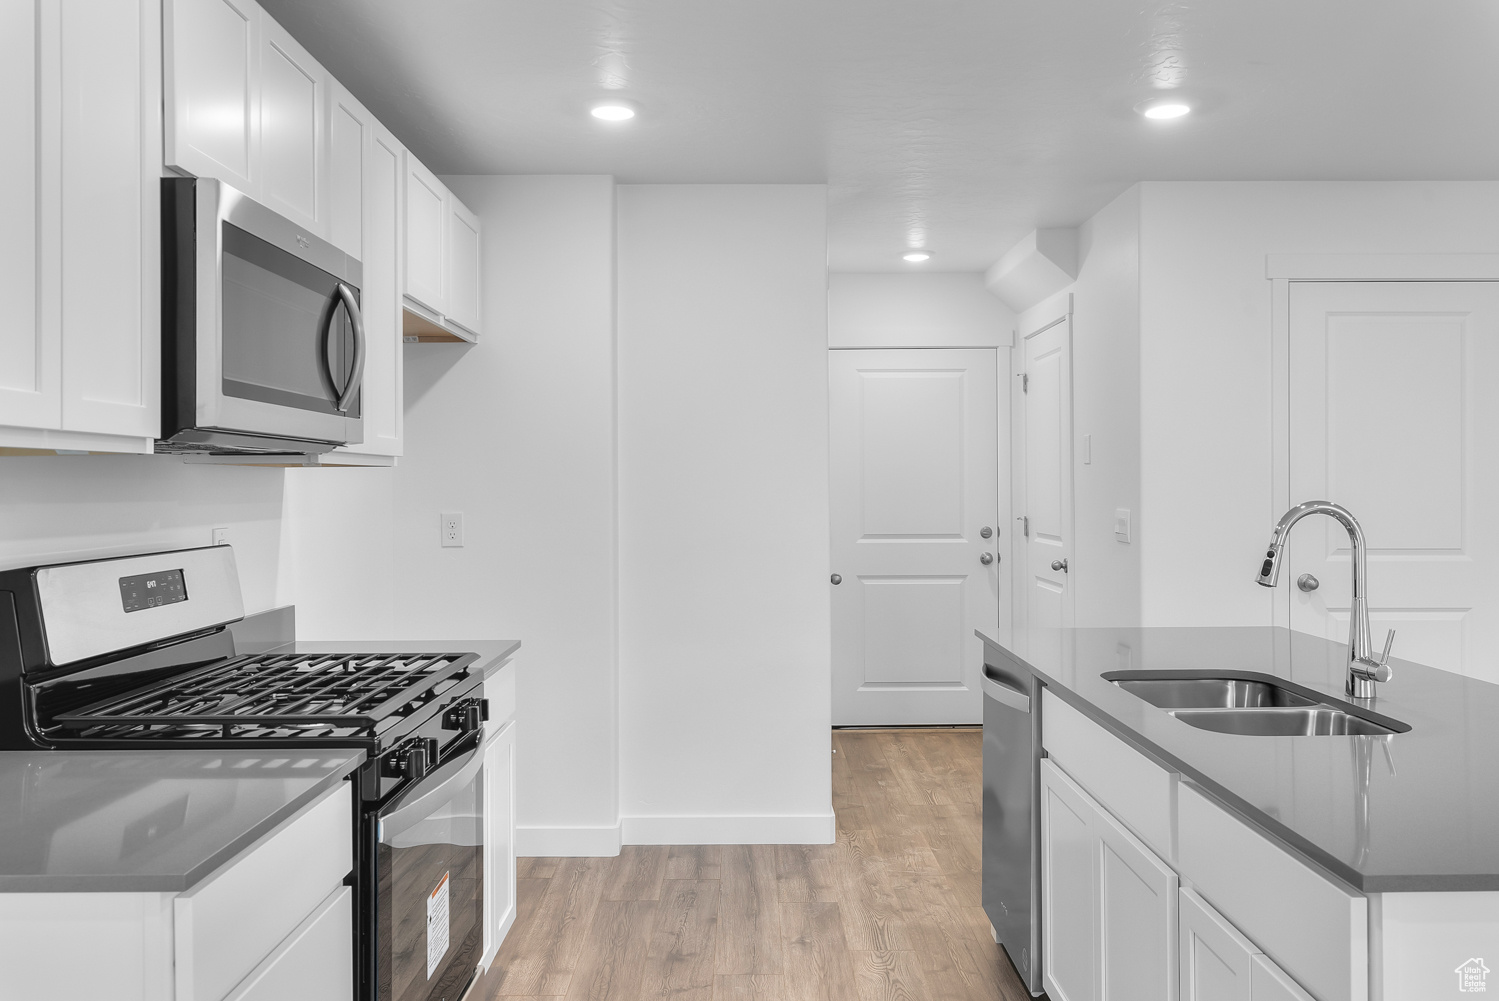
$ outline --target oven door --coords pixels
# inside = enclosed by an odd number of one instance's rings
[[[361,395],[365,342],[360,304],[361,264],[336,247],[221,182],[204,178],[168,181],[182,187],[164,199],[164,211],[178,231],[170,242],[180,256],[192,256],[190,289],[183,260],[167,308],[176,328],[176,364],[167,366],[180,400],[190,392],[191,406],[178,405],[167,437],[184,428],[346,444],[362,442]]]
[[[475,974],[483,946],[483,827],[482,750],[478,746],[433,770],[378,812],[376,856],[377,1001],[458,1001]]]

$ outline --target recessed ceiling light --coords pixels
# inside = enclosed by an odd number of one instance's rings
[[[637,113],[636,107],[632,103],[620,100],[612,99],[598,102],[591,106],[590,111],[591,115],[597,119],[612,122],[620,122],[629,120],[635,117]]]
[[[932,256],[930,252],[922,249],[912,249],[902,255],[902,259],[908,262],[917,263],[929,260]]]
[[[1179,118],[1190,113],[1192,107],[1179,101],[1157,101],[1140,106],[1139,111],[1145,117],[1156,120],[1163,120]]]

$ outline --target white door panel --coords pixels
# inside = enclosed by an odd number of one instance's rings
[[[983,708],[977,680],[983,653],[973,629],[998,627],[998,561],[982,565],[980,553],[998,553],[998,537],[981,538],[981,528],[997,529],[997,357],[993,349],[838,350],[830,353],[833,567],[844,582],[833,588],[834,638],[834,723],[841,725],[978,723]]]
[[[1290,285],[1290,488],[1293,502],[1324,497],[1348,507],[1362,523],[1368,541],[1370,619],[1377,643],[1389,627],[1399,632],[1394,655],[1490,680],[1499,680],[1499,659],[1484,655],[1499,639],[1499,535],[1480,514],[1499,506],[1499,474],[1488,459],[1499,445],[1499,397],[1488,388],[1499,375],[1499,284],[1479,282],[1351,282]],[[1291,628],[1346,639],[1351,585],[1347,534],[1329,519],[1311,519],[1292,532],[1285,569],[1288,583],[1309,572],[1320,581],[1316,591],[1285,588]]]
[[[1023,559],[1017,613],[1029,627],[1055,628],[1072,624],[1072,522],[1070,314],[1022,338],[1021,372],[1024,380],[1020,411],[1023,428],[1017,461],[1021,469],[1018,514],[1026,520],[1028,538],[1023,538]],[[1067,570],[1052,569],[1053,562],[1068,560]]]

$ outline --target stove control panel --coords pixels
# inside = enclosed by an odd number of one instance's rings
[[[437,738],[423,737],[415,737],[404,741],[381,759],[380,770],[382,776],[392,778],[402,778],[410,780],[420,779],[432,768],[438,759],[439,747]]]
[[[469,698],[456,701],[444,711],[442,725],[444,729],[457,730],[464,734],[479,730],[484,722],[489,719],[489,706],[487,698]]]
[[[122,577],[119,581],[123,610],[127,613],[188,600],[182,569],[173,569],[150,574]]]

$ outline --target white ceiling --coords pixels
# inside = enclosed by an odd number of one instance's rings
[[[835,271],[912,270],[898,255],[908,244],[925,243],[935,255],[927,270],[982,271],[1033,227],[1077,224],[1127,185],[1139,179],[1499,179],[1499,5],[1490,0],[1221,0],[1206,2],[1091,0],[443,0],[263,0],[265,7],[439,173],[612,173],[622,182],[824,182],[830,184],[830,264]],[[1177,122],[1146,122],[1131,106],[1165,89],[1186,95],[1199,111]],[[642,114],[628,125],[603,125],[586,116],[588,102],[611,91],[638,101]]]

